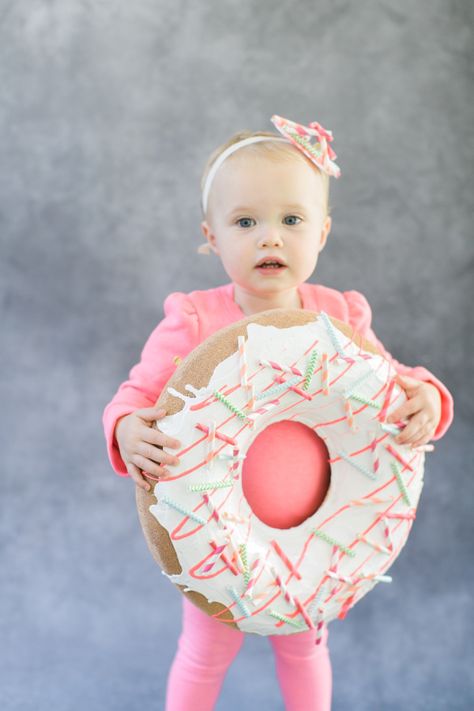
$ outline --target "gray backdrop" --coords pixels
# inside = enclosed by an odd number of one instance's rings
[[[151,560],[137,520],[132,482],[116,477],[107,461],[101,421],[102,411],[135,362],[148,335],[162,316],[162,302],[170,291],[208,288],[228,281],[215,257],[195,256],[200,241],[199,177],[210,151],[238,128],[270,129],[273,112],[306,123],[315,119],[332,130],[343,178],[332,182],[333,231],[311,280],[341,289],[361,289],[373,307],[374,329],[389,351],[404,364],[424,364],[446,383],[455,397],[456,421],[426,460],[425,487],[410,541],[391,570],[394,582],[377,588],[330,629],[335,711],[472,709],[474,703],[472,637],[472,334],[471,304],[473,295],[472,204],[473,153],[472,62],[473,5],[469,0],[284,2],[115,0],[0,1],[0,128],[2,364],[2,472],[0,666],[2,709],[80,711],[161,709],[167,674],[180,628],[180,595]],[[217,709],[282,709],[268,640],[250,635],[227,677]]]

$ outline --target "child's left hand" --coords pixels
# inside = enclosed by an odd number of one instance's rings
[[[441,417],[441,397],[438,389],[432,384],[404,375],[397,373],[395,382],[404,389],[408,399],[387,418],[387,422],[391,423],[408,418],[408,423],[404,428],[395,438],[396,443],[412,446],[412,448],[426,443],[431,439],[437,427]]]

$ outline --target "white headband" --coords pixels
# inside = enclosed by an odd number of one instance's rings
[[[218,170],[227,157],[239,149],[250,144],[262,141],[282,141],[287,143],[291,143],[288,139],[277,136],[273,137],[267,136],[254,136],[242,140],[231,145],[221,153],[213,164],[207,175],[202,195],[202,205],[204,213],[206,213],[209,193],[212,182]]]

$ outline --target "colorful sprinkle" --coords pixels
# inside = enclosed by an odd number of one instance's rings
[[[390,402],[391,397],[395,384],[396,376],[391,378],[384,400],[381,410],[378,416],[378,418],[381,422],[386,419],[386,415]]]
[[[362,499],[355,499],[350,502],[350,506],[364,506],[371,505],[388,504],[392,503],[392,499],[384,499],[379,497],[373,496]]]
[[[374,408],[379,409],[380,405],[374,401],[366,398],[356,393],[351,393],[349,397],[354,399]]]
[[[216,431],[215,435],[217,439],[218,439],[234,446],[238,445],[237,444],[236,440],[221,433]],[[195,423],[195,427],[207,435],[209,434],[209,427],[201,423]]]
[[[242,419],[247,420],[246,414],[231,402],[228,398],[223,395],[218,391],[214,391],[214,396],[219,400],[230,410],[238,417]]]
[[[391,550],[386,547],[382,546],[382,545],[372,541],[365,536],[360,535],[356,537],[358,538],[357,539],[363,542],[372,547],[379,552],[381,552],[387,554],[391,554],[392,550]]]
[[[276,363],[278,362],[262,359],[260,359],[259,362],[260,364],[280,371],[297,375],[302,376],[303,374],[297,367],[293,366],[289,366],[282,364]]]
[[[213,458],[217,452],[213,450],[215,440],[216,430],[216,422],[213,420],[210,424],[208,434],[207,453],[204,461],[209,467],[211,470],[213,463]]]
[[[165,496],[161,498],[161,502],[162,501],[178,511],[184,515],[194,520],[198,523],[205,525],[206,521],[202,518],[193,512],[187,510],[179,504]]]
[[[376,481],[376,475],[372,472],[366,469],[360,465],[352,458],[342,453],[339,453],[339,456],[350,464],[359,471],[371,479]]]
[[[219,525],[221,525],[225,530],[225,524],[223,524],[221,520],[220,515],[217,510],[214,506],[209,497],[207,493],[203,493],[202,496],[203,499],[212,516],[216,521]]]
[[[245,585],[247,586],[249,581],[250,576],[250,572],[248,564],[247,552],[245,544],[241,544],[239,547],[241,561],[242,561],[244,580]]]
[[[227,512],[223,512],[222,517],[230,521],[238,523],[247,523],[248,519],[244,517],[241,517],[231,513]]]
[[[397,480],[398,485],[403,498],[405,502],[408,506],[411,506],[411,502],[409,497],[408,492],[403,481],[399,470],[397,466],[394,462],[391,462],[390,465],[393,473]]]
[[[385,446],[387,450],[388,451],[396,458],[398,462],[404,466],[406,468],[413,472],[414,471],[412,466],[407,462],[403,458],[390,444],[386,444]]]
[[[233,486],[233,480],[220,480],[218,481],[213,481],[195,484],[189,485],[188,488],[189,491],[204,491],[212,489],[220,488],[224,488]]]
[[[322,584],[315,597],[311,602],[307,608],[308,612],[313,617],[317,611],[318,612],[321,607],[324,598],[327,593],[327,589],[325,584]]]
[[[256,400],[263,399],[267,397],[272,397],[278,395],[285,390],[286,390],[300,380],[300,376],[293,376],[284,382],[274,386],[263,392],[256,394]]]
[[[300,623],[272,609],[267,612],[275,618],[281,621],[291,625],[298,629],[303,630],[307,629],[307,626]]]
[[[256,400],[255,391],[255,387],[253,383],[250,383],[247,388],[250,394],[249,400],[246,407],[251,411],[255,408]]]
[[[274,549],[281,558],[288,568],[297,578],[297,579],[301,579],[301,575],[298,571],[293,565],[289,559],[281,548],[276,540],[273,540],[270,542]]]
[[[239,572],[237,569],[233,564],[226,556],[224,553],[221,553],[221,558],[222,560],[235,576],[239,576]],[[209,543],[213,549],[217,549],[217,545],[213,542]]]
[[[223,544],[223,545],[215,547],[211,557],[211,562],[209,563],[204,567],[202,572],[205,573],[210,572],[216,563],[221,553],[222,553],[226,546],[226,544]]]
[[[348,419],[348,424],[349,428],[353,431],[357,431],[358,428],[357,428],[355,424],[354,417],[350,400],[345,400],[344,403],[345,414],[347,421]]]
[[[395,436],[399,434],[402,428],[397,426],[393,424],[385,423],[381,423],[381,426],[380,424],[381,429]]]
[[[328,569],[327,575],[332,578],[353,585],[357,583],[362,580],[375,580],[378,582],[385,582],[389,583],[392,582],[392,578],[390,576],[386,576],[377,574],[359,574],[352,576],[345,576],[334,572]]]
[[[388,518],[402,519],[413,520],[416,518],[416,512],[414,509],[408,512],[402,512],[398,513],[394,512],[385,513],[385,517]]]
[[[248,383],[247,378],[247,364],[245,348],[245,337],[239,334],[238,339],[238,345],[240,364],[240,380],[242,387],[246,388]]]
[[[243,613],[246,617],[250,617],[251,614],[248,608],[237,592],[234,587],[228,587],[228,591]]]
[[[321,619],[319,620],[318,620],[316,628],[317,632],[316,638],[315,641],[315,645],[319,645],[321,643],[322,637],[322,633],[324,625],[324,621]],[[322,618],[322,613],[321,616]]]
[[[278,399],[267,402],[249,415],[249,419],[254,420],[259,416],[264,414],[280,404],[280,400]]]
[[[343,544],[337,541],[326,533],[322,531],[317,529],[313,529],[312,533],[323,540],[328,543],[336,546],[350,557],[355,557],[356,553]]]
[[[251,567],[250,572],[251,574],[253,571],[253,575],[250,575],[247,584],[244,595],[247,597],[252,597],[253,590],[252,589],[255,584],[257,579],[257,575],[256,571],[260,563],[260,559],[256,558]]]
[[[306,392],[299,387],[295,385],[293,385],[289,388],[299,395],[303,397],[307,400],[312,400],[313,398],[314,397],[310,394]]]
[[[305,379],[304,383],[302,387],[303,390],[307,390],[310,384],[311,379],[313,375],[315,368],[316,361],[318,357],[318,353],[316,349],[313,350],[308,363],[305,373]]]
[[[281,590],[287,602],[294,606],[294,601],[293,597],[289,591],[288,587],[286,585],[276,569],[271,565],[271,571],[275,577],[275,581],[278,586]]]
[[[344,351],[341,345],[338,337],[334,327],[330,319],[327,314],[321,310],[320,315],[323,320],[332,342],[335,349],[340,356],[344,356]]]
[[[246,458],[246,454],[239,454],[233,455],[222,453],[221,453],[217,455],[217,458],[234,462],[236,461],[243,460]]]
[[[329,394],[329,378],[328,359],[328,355],[325,351],[322,355],[322,369],[321,382],[324,396]]]
[[[299,599],[296,596],[295,599],[294,597],[295,605],[300,613],[303,617],[309,629],[315,628],[313,622],[309,616],[306,609]]]

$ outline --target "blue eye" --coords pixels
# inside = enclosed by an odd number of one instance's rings
[[[252,223],[255,224],[255,220],[253,218],[249,218],[239,218],[236,222],[239,226],[245,229],[253,226]],[[292,226],[298,224],[302,221],[301,218],[295,215],[289,215],[284,218],[285,224]],[[291,220],[288,223],[287,220]]]
[[[301,218],[300,218],[295,215],[289,215],[284,219],[295,219],[299,221],[301,221]],[[285,224],[293,225],[300,224],[297,222],[288,222]]]
[[[254,222],[253,218],[239,218],[241,219],[237,220],[237,224],[244,228],[249,227],[252,225],[248,224],[249,222],[253,221]],[[247,224],[240,224],[242,223],[247,223]]]

